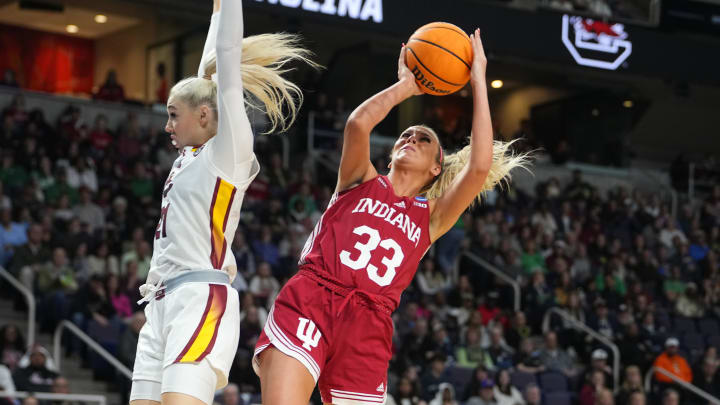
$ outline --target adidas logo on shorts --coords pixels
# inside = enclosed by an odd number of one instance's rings
[[[376,391],[381,392],[383,392],[383,394],[385,390],[384,387],[384,383],[381,382],[379,386],[377,387]]]

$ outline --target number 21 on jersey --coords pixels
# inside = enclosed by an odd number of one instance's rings
[[[360,236],[368,235],[368,239],[366,243],[357,242],[353,248],[360,252],[357,259],[351,259],[351,252],[344,250],[340,252],[339,257],[342,264],[356,271],[362,269],[366,269],[369,279],[382,287],[389,285],[392,281],[396,274],[396,268],[401,265],[404,255],[399,244],[392,239],[387,239],[381,240],[379,232],[375,229],[365,225],[354,228],[353,233]],[[378,268],[370,263],[374,250],[379,246],[392,253],[391,257],[383,256],[381,262],[386,268],[384,274],[381,276]]]

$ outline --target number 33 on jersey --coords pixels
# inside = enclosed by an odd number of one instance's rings
[[[419,262],[430,246],[429,231],[429,210],[427,200],[421,197],[410,198],[396,195],[389,180],[382,175],[374,179],[335,195],[306,243],[301,256],[300,266],[308,267],[320,275],[328,274],[346,285],[384,296],[390,308],[396,308],[402,292],[410,283],[417,269]]]

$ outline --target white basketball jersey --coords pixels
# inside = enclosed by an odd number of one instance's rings
[[[229,273],[232,280],[235,274],[235,258],[230,248],[238,224],[243,197],[247,188],[259,171],[259,165],[253,153],[251,166],[248,177],[231,182],[213,165],[211,149],[216,138],[212,138],[201,147],[185,147],[175,161],[164,186],[162,195],[161,216],[155,233],[151,266],[146,283],[153,285],[172,276],[178,271],[209,269],[232,269]]]

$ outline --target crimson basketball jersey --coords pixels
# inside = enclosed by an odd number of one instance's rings
[[[420,261],[431,244],[429,233],[429,203],[424,197],[398,197],[386,176],[379,176],[351,189],[335,194],[306,243],[299,263],[301,267],[308,268],[320,275],[327,274],[344,285],[382,296],[389,307],[396,308],[403,290],[410,284]]]

